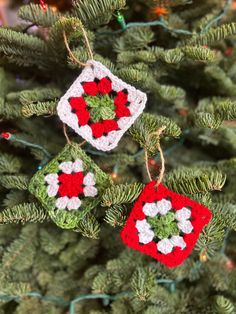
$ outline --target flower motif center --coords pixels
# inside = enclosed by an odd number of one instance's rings
[[[108,94],[104,95],[98,94],[100,95],[94,96],[86,96],[84,97],[87,105],[90,109],[90,118],[92,122],[99,122],[105,120],[111,120],[115,118],[115,108],[114,99],[111,98]]]
[[[158,215],[154,217],[147,217],[147,220],[151,227],[156,237],[160,239],[164,239],[174,235],[179,235],[180,231],[178,227],[177,222],[175,218],[175,214],[173,212],[169,212],[165,215]]]
[[[63,197],[66,196],[71,197],[75,197],[83,193],[83,182],[84,176],[83,172],[79,172],[75,173],[67,174],[64,173],[60,175],[59,175],[58,179],[59,183],[59,188],[58,192],[62,198]]]

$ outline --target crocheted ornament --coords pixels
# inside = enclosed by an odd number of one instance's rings
[[[103,65],[99,62],[90,60],[80,75],[65,94],[60,100],[57,109],[60,119],[92,145],[98,149],[104,151],[108,151],[116,147],[123,134],[127,131],[137,118],[143,112],[147,99],[146,94],[127,84],[115,76]]]
[[[161,184],[156,188],[156,181],[151,181],[145,188],[133,208],[124,228],[121,233],[121,237],[124,243],[128,246],[154,258],[169,267],[174,267],[179,265],[188,257],[197,241],[202,228],[211,220],[211,213],[207,208],[188,198],[172,192]]]
[[[73,143],[66,145],[62,152],[41,170],[36,173],[30,182],[29,188],[30,192],[36,196],[48,210],[51,217],[60,227],[67,228],[75,228],[78,222],[84,215],[98,204],[100,200],[99,194],[111,183],[110,179],[80,148],[78,144]]]

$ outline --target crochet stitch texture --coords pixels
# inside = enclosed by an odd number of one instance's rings
[[[29,191],[37,197],[48,211],[53,220],[57,220],[58,216],[65,218],[65,224],[62,224],[65,228],[69,226],[71,228],[75,227],[79,220],[83,218],[87,213],[97,205],[100,201],[101,194],[107,186],[111,185],[111,180],[109,176],[102,171],[84,152],[77,143],[66,144],[64,149],[41,170],[34,175],[30,182]]]
[[[147,184],[139,198],[136,202],[126,223],[121,233],[121,237],[124,243],[130,247],[154,258],[169,267],[175,267],[182,263],[188,256],[191,252],[197,240],[202,229],[211,219],[211,212],[207,208],[188,198],[173,192],[160,184],[156,190],[155,186],[157,181],[153,181]]]
[[[114,149],[123,135],[130,127],[143,111],[147,100],[146,94],[127,84],[114,75],[103,65],[100,62],[89,60],[86,66],[80,75],[61,99],[58,104],[57,111],[60,119],[74,130],[74,131],[99,150],[106,151]]]

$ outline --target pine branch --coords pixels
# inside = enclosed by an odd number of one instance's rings
[[[14,174],[18,173],[22,165],[22,161],[17,157],[16,156],[4,153],[1,153],[0,156],[0,173],[3,174]]]
[[[37,25],[39,25],[43,27],[50,27],[57,22],[58,19],[60,18],[61,14],[52,10],[50,6],[48,6],[46,11],[42,10],[42,9],[41,5],[31,3],[31,4],[20,7],[20,8],[18,12],[18,16],[23,19],[33,23]]]
[[[156,145],[159,139],[155,136],[150,137],[150,134],[157,131],[161,127],[166,126],[164,133],[165,136],[176,137],[180,136],[181,131],[178,125],[170,119],[166,117],[154,115],[153,114],[143,113],[136,121],[129,131],[131,135],[140,145],[148,150],[151,155],[157,152]],[[148,137],[149,141],[147,142]]]
[[[78,227],[76,231],[80,232],[83,236],[94,239],[98,239],[98,236],[100,232],[100,225],[99,223],[93,215],[89,214],[87,214],[83,219],[78,222]]]
[[[225,227],[233,230],[236,231],[236,205],[228,203],[223,204],[219,203],[220,204],[214,204],[214,211],[224,224]]]
[[[205,47],[199,46],[184,46],[186,47],[182,47],[181,50],[185,55],[187,57],[193,60],[200,61],[214,61],[216,58],[216,53],[210,49]]]
[[[10,104],[5,102],[3,98],[0,98],[0,116],[5,119],[9,120],[11,119],[15,119],[21,117],[21,106],[20,106],[17,104]]]
[[[181,167],[176,169],[166,175],[164,179],[166,185],[172,190],[180,194],[190,194],[188,195],[199,193],[205,193],[209,191],[221,190],[225,183],[226,179],[226,175],[219,171],[212,168],[205,168],[201,167],[200,169],[196,168],[189,168]]]
[[[19,65],[27,66],[31,66],[44,67],[45,65],[45,59],[47,55],[47,47],[43,40],[36,37],[11,30],[4,28],[0,28],[0,38],[1,42],[0,51],[0,55],[4,56],[9,62],[15,63]]]
[[[215,297],[214,308],[215,311],[220,314],[231,314],[235,313],[235,307],[233,303],[230,299],[227,298],[222,295],[219,295]]]
[[[82,23],[88,27],[93,28],[104,24],[108,24],[112,17],[112,15],[115,11],[120,10],[124,8],[126,4],[126,0],[118,0],[114,2],[115,1],[109,0],[84,0],[80,1],[74,0],[74,10],[72,11],[73,15],[77,16],[82,22]]]
[[[225,233],[225,227],[223,222],[217,217],[216,213],[213,212],[213,217],[209,224],[205,227],[200,235],[200,236],[195,249],[201,252],[201,254],[205,254],[208,258],[214,257],[217,251],[218,253],[222,245]]]
[[[22,115],[27,118],[30,117],[34,115],[38,116],[45,115],[55,115],[56,113],[56,107],[58,102],[56,101],[49,101],[47,102],[42,102],[27,104],[22,107]]]
[[[227,37],[232,35],[236,33],[236,23],[232,23],[228,24],[225,24],[217,27],[213,29],[212,27],[208,32],[198,35],[193,36],[190,40],[187,41],[187,44],[190,45],[209,45],[215,42],[219,42],[219,41],[224,39]]]
[[[6,273],[13,269],[19,271],[27,270],[32,266],[36,251],[36,246],[37,240],[36,242],[37,229],[35,225],[31,225],[29,224],[23,228],[21,233],[19,237],[8,247],[3,256],[2,261],[2,267]]]
[[[143,301],[147,301],[151,294],[152,289],[155,287],[156,283],[156,274],[154,270],[150,267],[142,268],[141,267],[136,270],[131,279],[131,285],[136,295],[139,299]]]
[[[114,185],[107,189],[106,190],[102,197],[102,206],[106,206],[109,207],[112,205],[119,205],[125,203],[131,203],[137,199],[140,194],[142,190],[144,185],[140,183],[135,183],[131,184],[126,184]]]
[[[201,128],[217,129],[221,126],[223,121],[220,115],[217,115],[205,112],[198,112],[190,115],[188,118],[191,124],[196,127]]]
[[[24,224],[28,222],[35,222],[40,223],[47,219],[47,215],[44,209],[36,204],[34,203],[22,203],[24,204],[17,205],[11,208],[6,209],[0,212],[0,224],[11,224],[20,223]]]
[[[39,87],[34,89],[28,90],[26,90],[19,92],[19,101],[20,101],[22,105],[29,105],[33,103],[40,103],[40,102],[52,100],[52,101],[60,97],[61,96],[61,92],[58,88],[52,87]]]
[[[6,188],[6,189],[10,189],[15,188],[21,190],[27,190],[30,178],[26,175],[22,175],[24,174],[20,175],[4,175],[0,177],[0,184]]]
[[[127,209],[126,207],[121,205],[119,206],[113,205],[115,206],[113,206],[107,210],[105,215],[104,220],[113,227],[123,227],[127,219]]]

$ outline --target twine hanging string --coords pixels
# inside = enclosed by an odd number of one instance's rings
[[[76,63],[83,67],[87,66],[87,64],[82,62],[79,60],[78,59],[71,50],[69,46],[68,39],[65,30],[63,30],[63,35],[64,43],[69,54],[72,60]],[[83,26],[81,24],[80,27],[82,31],[86,46],[88,54],[89,55],[91,60],[93,60],[93,55],[92,48],[91,48],[87,34]]]
[[[157,149],[159,152],[160,153],[161,167],[159,175],[156,181],[157,181],[156,186],[155,184],[156,189],[162,181],[164,176],[165,170],[165,161],[163,151],[160,144],[160,138],[163,132],[166,128],[166,126],[162,126],[162,127],[148,135],[147,142],[149,142],[151,138],[151,137],[156,136],[158,137]],[[148,161],[149,158],[147,149],[145,149],[145,163],[148,176],[150,181],[152,181],[153,180],[150,172]]]
[[[65,30],[63,30],[63,37],[65,46],[72,60],[76,63],[83,67],[85,67],[89,64],[81,62],[74,54],[71,50],[69,45],[67,36]],[[93,60],[93,54],[88,38],[87,34],[83,26],[81,24],[80,27],[82,31],[85,42],[87,49],[89,55],[91,60]],[[65,124],[63,122],[63,131],[68,144],[71,144],[71,142],[67,133],[67,128]],[[87,141],[83,141],[80,145],[81,146],[85,144],[86,142]]]
[[[71,144],[71,142],[68,135],[67,130],[67,128],[66,124],[63,123],[63,132],[68,144]],[[86,142],[86,140],[82,141],[79,145],[80,147],[84,145]]]

